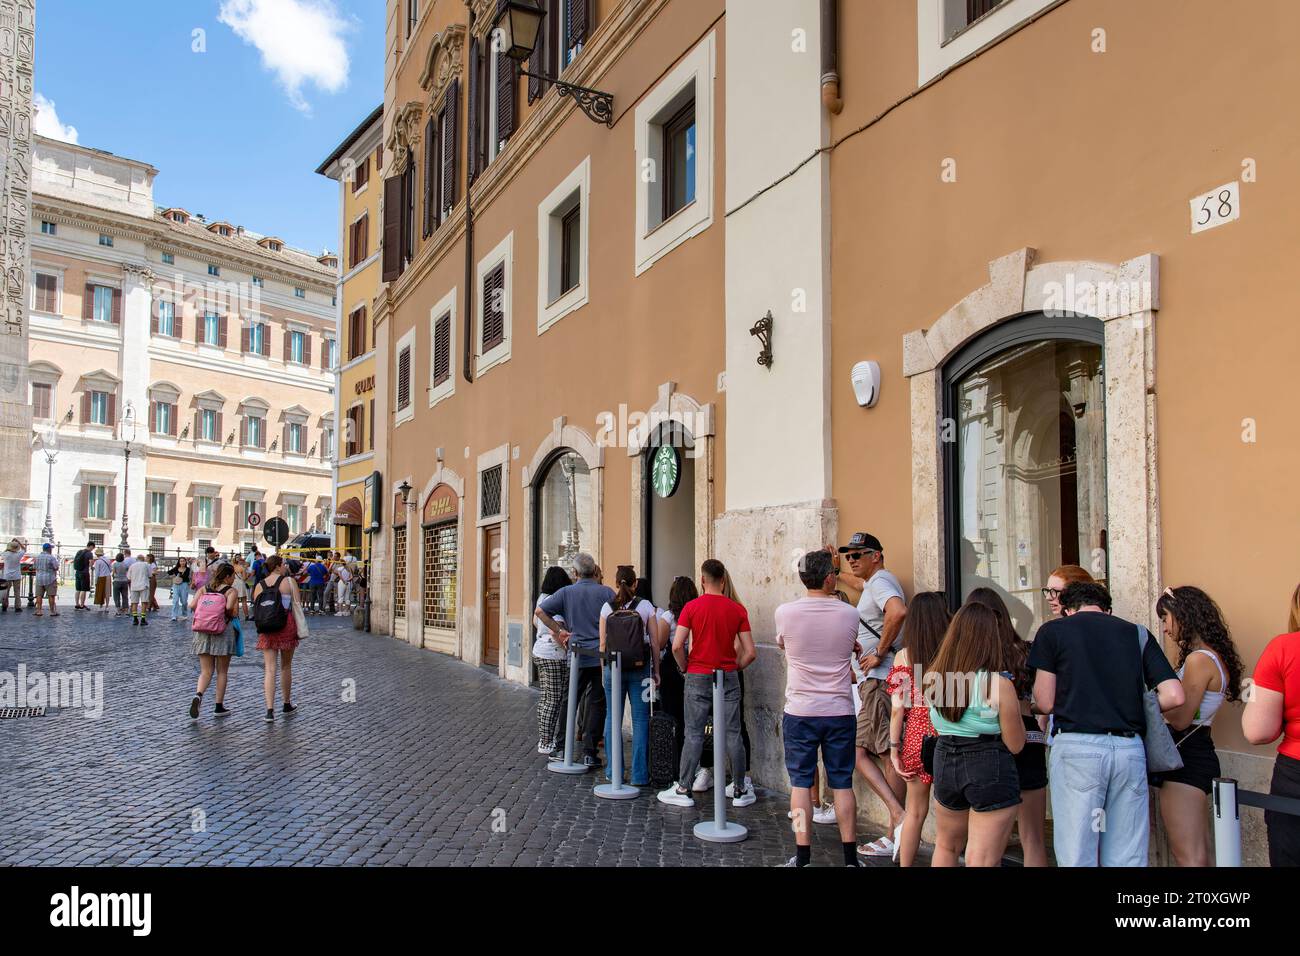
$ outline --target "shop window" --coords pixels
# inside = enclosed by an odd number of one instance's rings
[[[423,623],[426,627],[442,630],[454,630],[456,626],[457,580],[457,521],[437,523],[423,527],[424,546]]]
[[[557,564],[573,575],[573,559],[579,551],[593,549],[594,505],[593,483],[586,461],[572,449],[560,452],[545,465],[540,479],[534,483],[536,532],[536,544],[534,580],[540,584],[547,568]]]
[[[406,617],[407,534],[406,525],[393,527],[394,553],[393,571],[394,577],[394,589],[393,612],[394,617],[402,619]]]

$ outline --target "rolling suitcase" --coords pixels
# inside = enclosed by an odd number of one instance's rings
[[[656,712],[654,707],[657,691],[652,690],[650,701],[650,715],[648,735],[648,770],[651,784],[656,787],[666,787],[676,780],[678,769],[675,748],[677,729],[677,721],[673,716],[661,710]]]

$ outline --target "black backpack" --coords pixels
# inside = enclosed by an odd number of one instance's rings
[[[271,633],[283,630],[287,623],[288,611],[283,607],[279,586],[284,579],[283,574],[273,582],[265,582],[253,602],[253,620],[258,633]]]
[[[73,569],[78,572],[83,572],[89,570],[90,556],[93,553],[87,549],[79,550],[73,559]]]
[[[605,618],[605,648],[607,654],[622,653],[621,665],[624,670],[639,668],[648,660],[648,647],[645,641],[645,623],[634,608],[640,604],[640,599],[634,597],[628,606],[614,611]]]

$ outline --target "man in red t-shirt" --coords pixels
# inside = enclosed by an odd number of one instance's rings
[[[673,806],[694,807],[694,799],[688,787],[695,777],[703,747],[703,733],[711,715],[714,670],[723,670],[724,705],[726,712],[726,744],[733,777],[734,806],[748,806],[756,800],[752,785],[745,782],[745,761],[741,730],[741,697],[738,673],[757,658],[745,607],[722,594],[727,571],[720,561],[709,559],[701,566],[702,595],[686,604],[679,617],[672,647],[674,658],[685,675],[684,700],[684,740],[678,781],[657,795],[660,801]],[[690,640],[689,656],[685,647]]]

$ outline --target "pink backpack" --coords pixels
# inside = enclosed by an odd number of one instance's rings
[[[226,593],[230,588],[223,588],[219,591],[204,591],[197,600],[193,614],[193,631],[208,634],[222,634],[227,627],[226,608]]]

